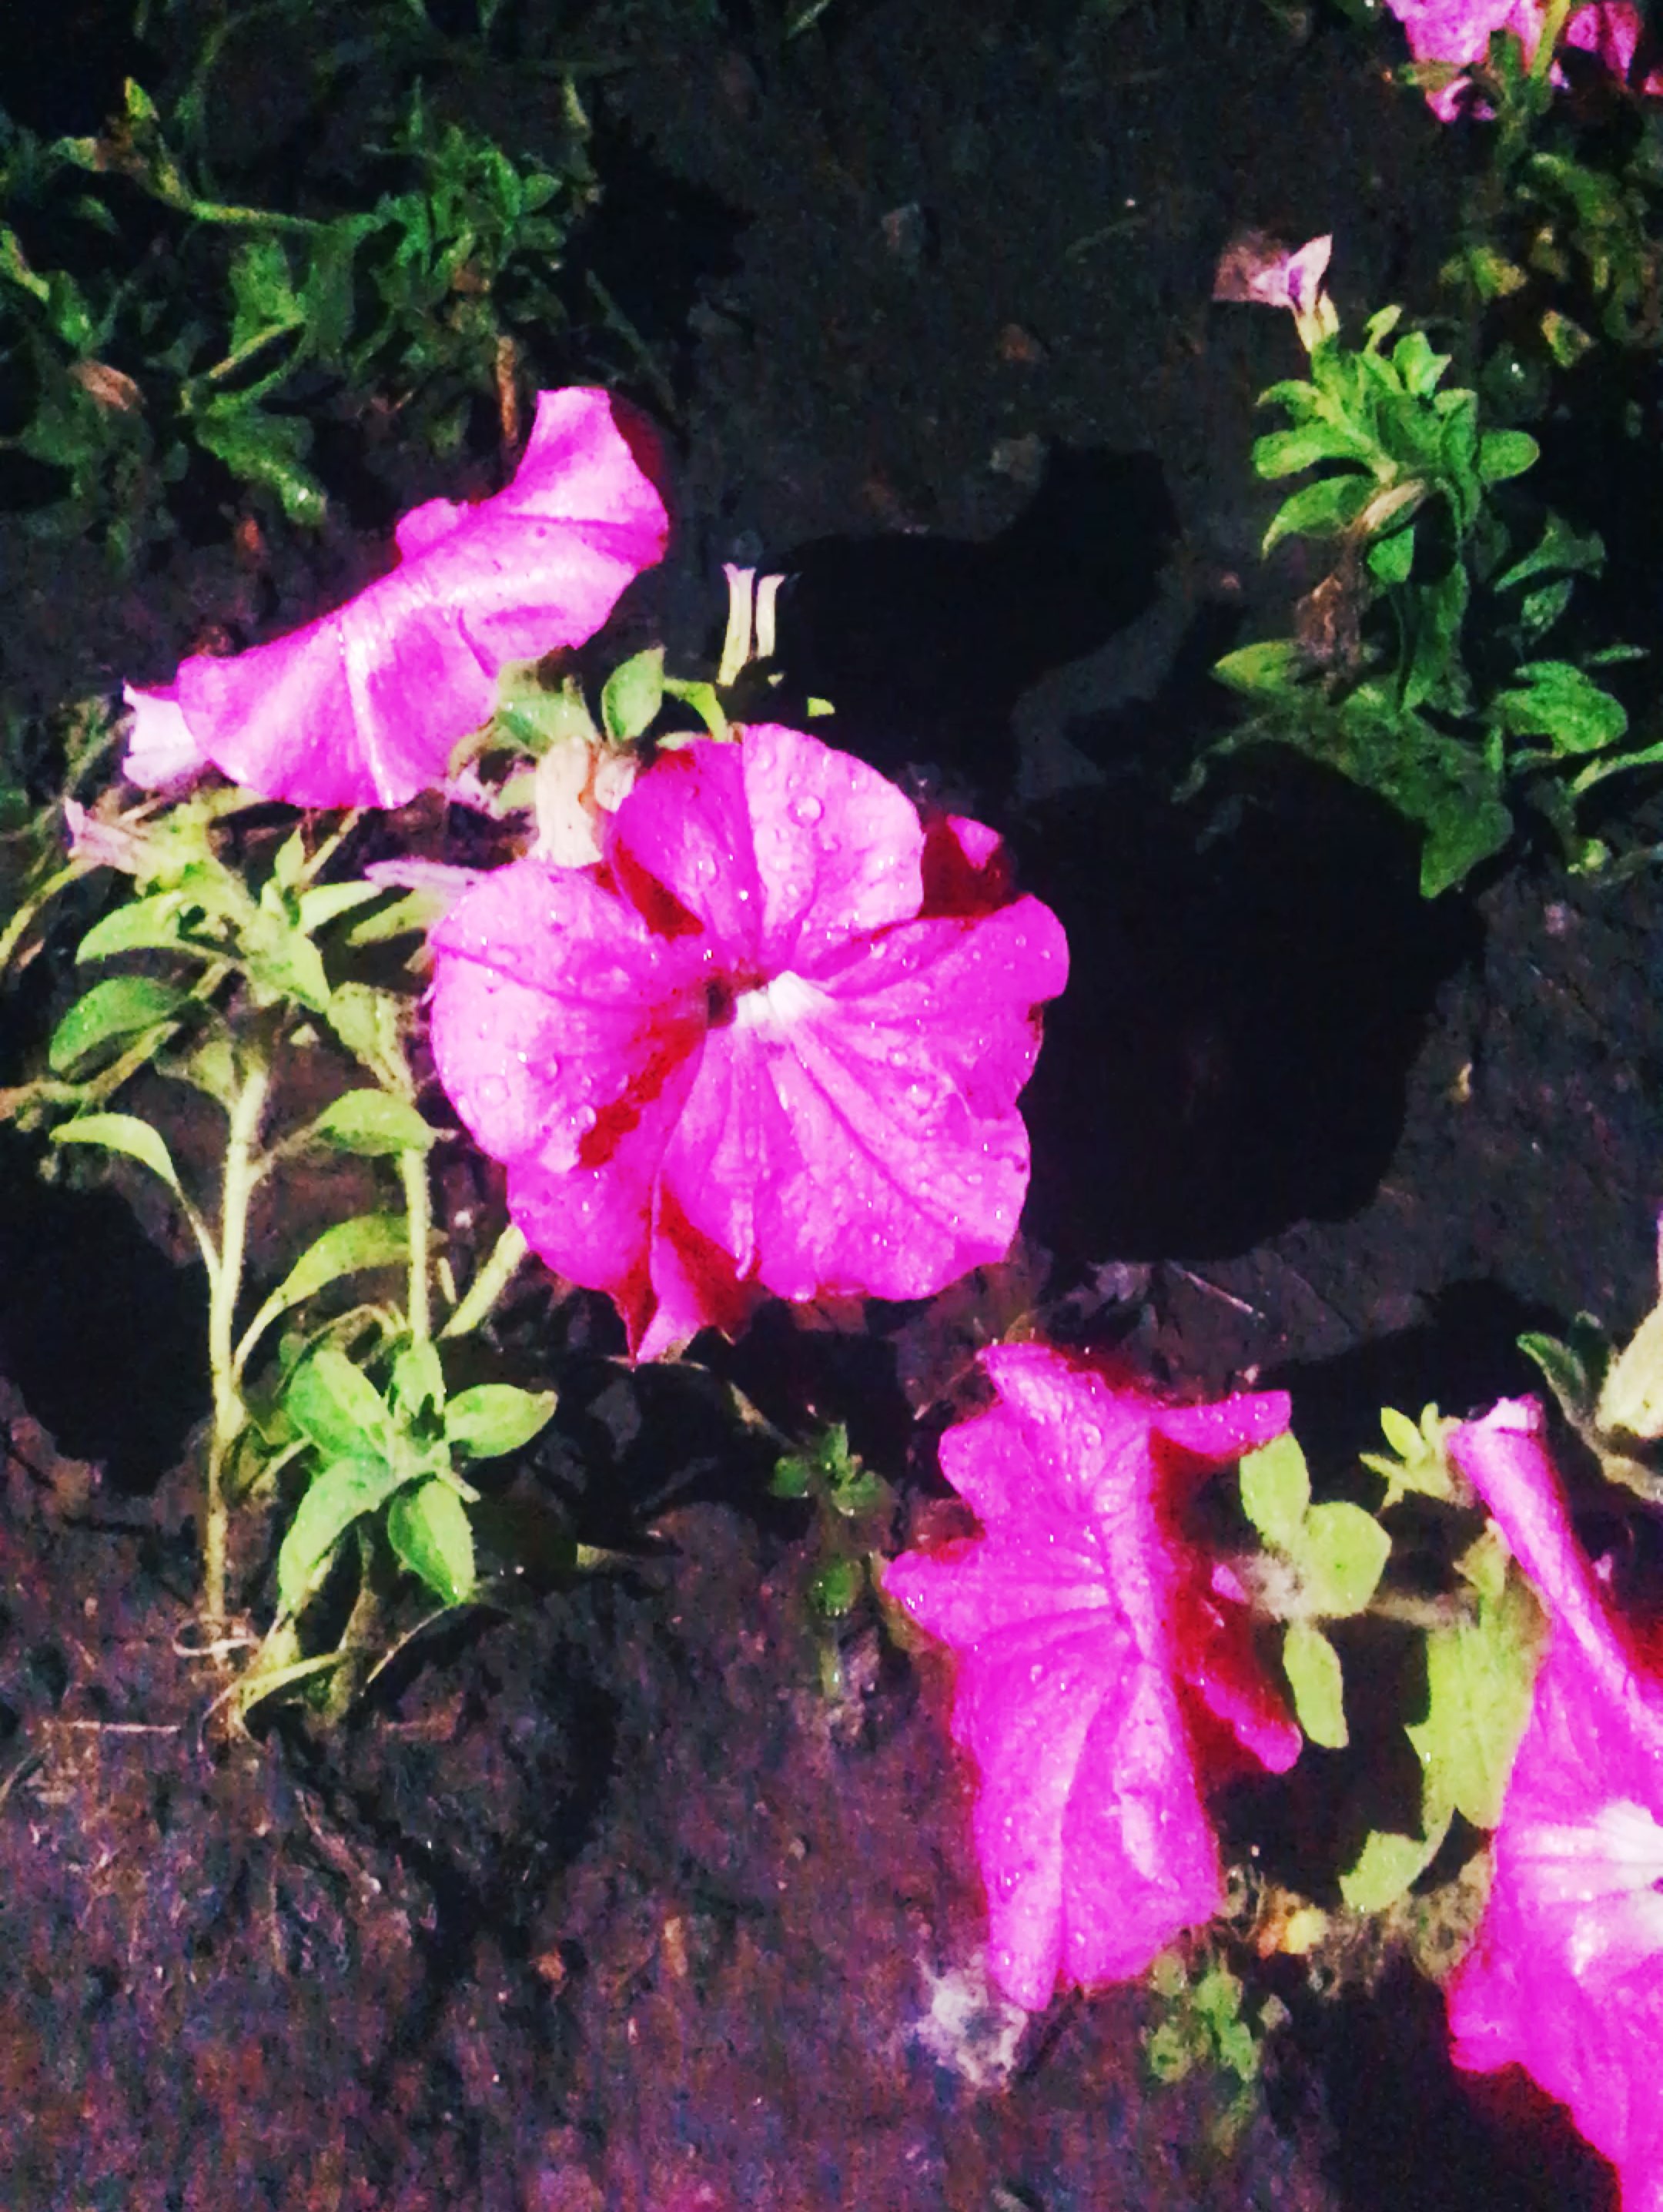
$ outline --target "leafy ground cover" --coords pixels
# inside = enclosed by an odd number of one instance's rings
[[[1413,837],[1363,796],[1308,767],[1217,778],[1204,817],[1178,817],[1139,763],[1181,753],[1218,708],[1205,669],[1288,592],[1254,560],[1273,503],[1252,477],[1253,394],[1289,370],[1285,325],[1207,303],[1219,244],[1244,222],[1343,234],[1360,302],[1413,292],[1448,173],[1434,124],[1369,76],[1339,26],[1295,44],[1252,7],[1144,15],[882,4],[819,21],[622,19],[596,112],[605,282],[674,394],[684,543],[637,606],[642,632],[706,647],[717,563],[759,562],[794,574],[780,617],[792,681],[836,701],[840,742],[1008,829],[1030,887],[1065,920],[1077,969],[1026,1103],[1040,1168],[1018,1255],[927,1304],[761,1323],[727,1369],[765,1420],[842,1422],[847,1438],[776,1471],[684,1377],[619,1368],[602,1302],[528,1293],[497,1335],[559,1384],[556,1416],[499,1500],[534,1599],[409,1646],[373,1686],[361,1723],[325,1747],[278,1726],[226,1753],[190,1633],[197,1588],[186,1436],[204,1413],[164,1212],[132,1178],[148,1242],[107,1189],[37,1182],[26,1146],[8,1139],[0,1360],[9,1377],[0,1810],[9,1984],[0,2001],[0,2159],[18,2203],[561,2207],[1608,2204],[1610,2181],[1540,2099],[1457,2084],[1414,1988],[1365,1957],[1277,1966],[1290,2015],[1260,2102],[1225,1976],[1018,2014],[987,1981],[967,1779],[946,1750],[944,1674],[883,1627],[847,1528],[886,1513],[892,1541],[951,1519],[929,1451],[976,1349],[1040,1301],[1059,1328],[1109,1328],[1154,1375],[1291,1389],[1313,1459],[1376,1448],[1380,1404],[1469,1406],[1531,1383],[1514,1337],[1590,1307],[1624,1329],[1650,1302],[1655,1139],[1654,891],[1571,878],[1547,849],[1452,904],[1423,905]],[[268,514],[258,543],[181,544],[116,585],[100,550],[42,544],[0,518],[5,682],[20,713],[171,669],[213,623],[244,641],[312,617],[378,568],[391,513],[457,484],[401,445],[338,488],[321,538]],[[276,1283],[307,1233],[305,1190],[253,1221],[253,1266]],[[1332,1820],[1335,1750],[1307,1754],[1296,1828]],[[44,956],[14,1012],[20,1036],[68,987]],[[473,1163],[447,1211],[498,1203],[491,1171]],[[628,1563],[575,1583],[572,1535]],[[903,1509],[863,1481],[848,1453],[905,1489]],[[1153,2093],[1139,2032],[1176,2087]],[[1353,1990],[1320,2008],[1312,1974]]]

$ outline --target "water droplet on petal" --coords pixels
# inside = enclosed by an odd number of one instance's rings
[[[789,811],[793,820],[804,826],[810,826],[820,821],[824,814],[823,804],[817,797],[809,794],[792,801]]]
[[[480,1086],[479,1097],[482,1104],[487,1107],[501,1106],[507,1100],[510,1088],[506,1079],[498,1075],[492,1075],[484,1079]]]

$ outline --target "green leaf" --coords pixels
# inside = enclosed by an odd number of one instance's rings
[[[1366,559],[1369,569],[1377,580],[1389,587],[1406,582],[1413,566],[1416,540],[1414,527],[1411,524],[1372,543]]]
[[[1213,664],[1212,675],[1233,689],[1248,695],[1284,695],[1296,690],[1304,664],[1297,645],[1292,640],[1282,638],[1262,641],[1236,649]]]
[[[602,722],[607,735],[617,743],[626,743],[642,734],[658,716],[664,695],[664,647],[658,645],[639,653],[614,670],[603,689],[601,702]]]
[[[405,1002],[391,992],[361,984],[346,982],[331,992],[326,1018],[341,1043],[377,1077],[384,1088],[404,1094],[413,1088],[404,1052],[403,1015]]]
[[[1260,550],[1267,555],[1284,537],[1297,534],[1323,537],[1340,536],[1360,514],[1375,489],[1375,479],[1367,474],[1350,472],[1323,478],[1294,494],[1279,509],[1265,534]]]
[[[1483,483],[1493,483],[1515,477],[1529,470],[1539,457],[1539,443],[1529,434],[1519,430],[1502,429],[1483,433],[1479,441],[1477,463],[1478,474]]]
[[[1500,694],[1491,702],[1490,713],[1501,727],[1512,736],[1546,737],[1558,754],[1582,755],[1599,751],[1618,742],[1626,732],[1629,719],[1622,704],[1573,664],[1559,661],[1525,663],[1516,673],[1526,681]]]
[[[194,904],[188,896],[176,890],[123,902],[101,918],[81,939],[75,956],[78,963],[139,950],[188,950],[179,928],[182,917]]]
[[[376,1511],[408,1479],[379,1459],[347,1459],[337,1462],[316,1477],[304,1496],[278,1554],[277,1574],[280,1618],[294,1617],[322,1582],[341,1535],[362,1515]]]
[[[431,1478],[402,1489],[391,1499],[386,1531],[397,1555],[443,1603],[461,1604],[472,1595],[476,1580],[473,1534],[466,1510],[453,1487],[440,1479]]]
[[[263,896],[261,910],[246,924],[241,933],[241,951],[258,1004],[270,1005],[289,1000],[315,1012],[326,1012],[331,995],[320,951],[312,939],[282,913],[280,897],[269,902]]]
[[[300,1257],[279,1286],[268,1297],[242,1338],[242,1358],[278,1315],[309,1297],[339,1278],[371,1268],[406,1265],[409,1255],[407,1223],[403,1214],[378,1214],[356,1217],[326,1228]]]
[[[1297,1620],[1289,1624],[1284,1641],[1283,1661],[1300,1726],[1309,1741],[1327,1748],[1344,1748],[1350,1741],[1344,1710],[1342,1668],[1338,1656],[1327,1638],[1310,1622]]]
[[[437,1350],[429,1339],[406,1343],[394,1359],[391,1385],[391,1402],[410,1421],[419,1421],[428,1412],[438,1413],[446,1403],[446,1388]]]
[[[1423,331],[1417,330],[1407,332],[1393,349],[1393,362],[1410,397],[1423,398],[1433,392],[1449,364],[1451,356],[1435,353]]]
[[[1285,1552],[1297,1540],[1304,1522],[1310,1496],[1308,1468],[1302,1451],[1290,1431],[1242,1456],[1239,1471],[1242,1509],[1265,1540]]]
[[[342,1460],[386,1455],[392,1445],[393,1425],[387,1406],[362,1370],[336,1346],[325,1342],[316,1348],[295,1370],[282,1398],[284,1411],[298,1430],[321,1451]]]
[[[1418,1456],[1423,1448],[1422,1431],[1414,1421],[1396,1408],[1388,1407],[1381,1408],[1380,1417],[1381,1429],[1388,1446],[1402,1462],[1408,1462]]]
[[[1340,1888],[1344,1903],[1355,1911],[1368,1914],[1381,1912],[1403,1895],[1435,1856],[1447,1834],[1453,1814],[1446,1808],[1423,1838],[1375,1830],[1367,1838],[1354,1868],[1340,1876]]]
[[[106,1046],[125,1041],[163,1022],[186,1002],[187,994],[177,986],[149,976],[130,975],[109,979],[95,985],[70,1008],[55,1029],[48,1047],[48,1063],[54,1075],[70,1076]]]
[[[446,1435],[453,1450],[466,1460],[498,1457],[519,1449],[541,1431],[555,1411],[555,1392],[534,1393],[507,1385],[483,1383],[461,1392],[450,1401],[446,1412]]]
[[[859,1599],[865,1583],[865,1570],[860,1561],[838,1557],[822,1566],[811,1576],[808,1587],[810,1601],[827,1618],[840,1618],[848,1613]]]
[[[380,1090],[361,1089],[347,1092],[327,1106],[304,1132],[304,1141],[325,1145],[335,1150],[365,1157],[385,1157],[409,1151],[427,1152],[439,1134],[412,1105]]]
[[[301,930],[313,934],[344,914],[385,896],[385,886],[373,883],[360,880],[318,885],[300,892],[298,901],[298,921]]]
[[[1528,1332],[1517,1338],[1519,1347],[1539,1367],[1565,1416],[1575,1425],[1583,1425],[1592,1418],[1599,1385],[1574,1346],[1540,1332]]]
[[[1363,1611],[1373,1595],[1391,1551],[1391,1538],[1375,1516],[1350,1503],[1336,1502],[1310,1507],[1295,1540],[1284,1547],[1299,1571],[1305,1604],[1310,1612],[1326,1618],[1347,1618]]]
[[[1368,442],[1344,428],[1320,420],[1258,438],[1252,449],[1253,467],[1261,478],[1272,480],[1296,473],[1326,459],[1367,459],[1371,449]]]
[[[314,526],[323,522],[327,501],[321,483],[302,465],[313,440],[309,423],[301,416],[274,416],[243,396],[222,395],[197,412],[192,419],[197,441],[240,478],[275,492],[290,521]]]
[[[52,1142],[59,1145],[74,1143],[98,1145],[130,1156],[151,1169],[169,1188],[182,1195],[181,1188],[167,1146],[159,1131],[139,1117],[122,1113],[100,1113],[82,1115],[57,1127],[52,1133]]]
[[[1448,1806],[1480,1828],[1497,1826],[1514,1756],[1530,1715],[1537,1665],[1545,1644],[1545,1618],[1526,1580],[1515,1571],[1498,1602],[1480,1600],[1475,1619],[1430,1632],[1427,1644],[1428,1717],[1406,1729],[1424,1771],[1427,1806]]]
[[[1555,513],[1549,512],[1539,544],[1495,580],[1493,588],[1498,592],[1511,589],[1536,575],[1577,573],[1597,574],[1604,566],[1605,545],[1598,532],[1578,533]]]
[[[800,1455],[787,1455],[777,1460],[769,1485],[770,1494],[784,1499],[802,1499],[809,1495],[814,1472],[813,1465],[810,1459]]]

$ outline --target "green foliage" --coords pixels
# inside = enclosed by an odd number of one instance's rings
[[[1617,1349],[1599,1322],[1587,1313],[1575,1316],[1565,1341],[1536,1332],[1520,1336],[1520,1346],[1539,1367],[1569,1423],[1599,1462],[1603,1475],[1654,1504],[1663,1501],[1663,1469],[1658,1466],[1657,1444],[1663,1440],[1663,1302],[1662,1298],[1642,1320],[1628,1343]]]
[[[1209,2125],[1216,2148],[1229,2151],[1258,2109],[1265,2045],[1289,2018],[1286,2007],[1272,1993],[1249,2012],[1246,1986],[1222,1957],[1207,1950],[1189,1964],[1178,1951],[1168,1951],[1157,1958],[1150,1970],[1148,1984],[1159,2006],[1159,2017],[1142,2035],[1145,2063],[1153,2080],[1170,2085],[1202,2073],[1213,2075],[1223,2091],[1222,2110]]]
[[[824,1621],[840,1620],[851,1614],[874,1588],[873,1565],[895,1503],[894,1490],[850,1451],[846,1425],[828,1425],[806,1450],[782,1456],[777,1461],[769,1486],[775,1498],[806,1501],[816,1509],[815,1565],[807,1589],[811,1605]]]
[[[1244,1456],[1239,1471],[1242,1507],[1281,1571],[1265,1583],[1266,1609],[1288,1623],[1282,1644],[1284,1666],[1301,1727],[1313,1741],[1329,1747],[1343,1747],[1349,1740],[1344,1714],[1341,1661],[1332,1644],[1316,1625],[1320,1620],[1352,1617],[1368,1608],[1390,1554],[1391,1539],[1375,1517],[1344,1500],[1313,1504],[1306,1457],[1290,1432]]]
[[[1452,1504],[1471,1504],[1470,1488],[1448,1456],[1446,1438],[1459,1424],[1441,1415],[1435,1403],[1423,1407],[1418,1424],[1394,1408],[1382,1408],[1380,1420],[1389,1452],[1361,1455],[1361,1463],[1381,1476],[1388,1486],[1379,1511],[1384,1514],[1411,1493]]]
[[[58,472],[61,491],[30,519],[43,534],[100,534],[123,562],[172,527],[167,496],[207,456],[299,525],[320,521],[326,495],[312,464],[313,418],[393,411],[440,453],[455,448],[476,399],[492,401],[512,435],[518,362],[571,326],[561,277],[570,235],[598,195],[586,148],[590,129],[572,78],[556,75],[549,93],[553,160],[513,156],[463,122],[436,117],[428,81],[456,79],[470,59],[433,30],[422,10],[383,0],[356,9],[276,3],[233,9],[199,27],[171,9],[177,90],[164,103],[130,80],[120,111],[95,137],[42,142],[0,112],[0,370],[24,398],[2,441]],[[212,180],[223,142],[213,104],[215,75],[239,40],[270,35],[281,17],[326,113],[373,50],[379,80],[403,88],[352,177],[310,170],[304,206],[264,201],[258,173],[231,199]]]
[[[1279,382],[1262,396],[1288,415],[1292,427],[1257,441],[1253,465],[1271,480],[1316,467],[1326,472],[1285,499],[1264,537],[1266,552],[1286,536],[1303,536],[1332,545],[1332,568],[1301,604],[1295,638],[1261,641],[1226,656],[1215,672],[1248,702],[1247,720],[1211,750],[1216,756],[1273,741],[1308,754],[1385,799],[1422,832],[1421,890],[1429,898],[1455,886],[1511,840],[1518,807],[1532,806],[1557,829],[1575,865],[1599,866],[1605,852],[1578,828],[1578,801],[1609,775],[1663,759],[1663,744],[1627,745],[1627,710],[1589,672],[1627,655],[1626,648],[1544,659],[1538,644],[1567,612],[1575,575],[1599,572],[1604,549],[1549,514],[1533,547],[1520,553],[1493,492],[1533,466],[1536,442],[1522,430],[1484,427],[1477,391],[1443,385],[1449,361],[1417,329],[1395,337],[1401,310],[1390,307],[1371,318],[1361,346],[1335,331],[1314,343],[1308,378]]]

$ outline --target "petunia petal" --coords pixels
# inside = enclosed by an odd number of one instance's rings
[[[397,534],[401,562],[342,608],[294,632],[233,658],[192,657],[179,667],[176,693],[193,738],[207,759],[249,787],[302,805],[399,805],[441,778],[452,748],[489,716],[501,665],[586,639],[604,623],[627,583],[662,556],[668,530],[664,502],[634,458],[634,422],[605,392],[579,389],[540,394],[535,427],[514,478],[497,495],[470,507],[435,501],[406,516]]]

